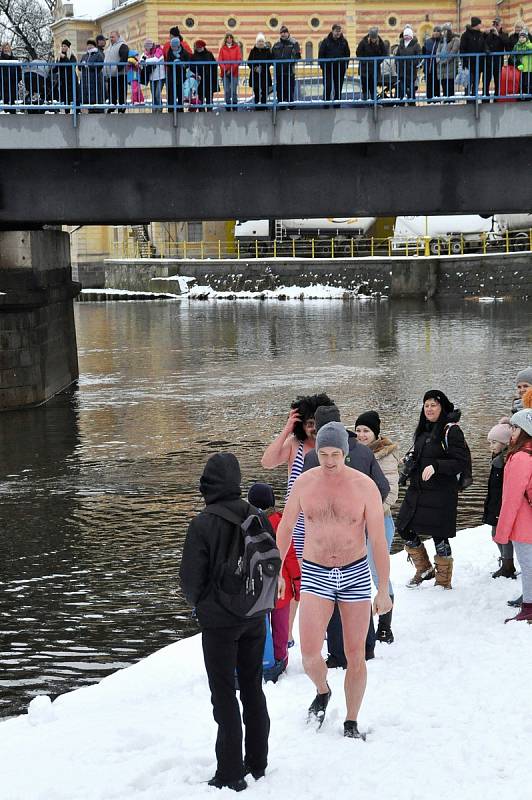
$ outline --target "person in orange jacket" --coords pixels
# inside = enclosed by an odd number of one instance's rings
[[[264,676],[266,680],[276,681],[280,674],[285,671],[288,663],[288,643],[290,602],[292,598],[299,601],[301,570],[295,551],[293,543],[291,543],[283,566],[282,575],[285,582],[285,589],[284,596],[278,599],[274,609],[271,613],[271,622],[275,664]],[[262,510],[269,521],[275,533],[283,515],[275,508],[275,497],[272,487],[265,483],[254,483],[247,494],[249,503]]]
[[[237,93],[239,64],[242,60],[242,51],[231,33],[226,33],[223,43],[219,51],[218,58],[224,89],[226,109],[230,111],[237,109],[238,100]]]

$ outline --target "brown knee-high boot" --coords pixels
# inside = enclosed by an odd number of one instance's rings
[[[443,556],[435,555],[435,566],[436,576],[435,585],[443,587],[445,589],[452,589],[451,583],[453,567],[453,558],[450,556]]]
[[[406,585],[410,588],[414,588],[418,586],[425,580],[429,580],[435,577],[435,573],[424,544],[413,547],[405,545],[405,549],[408,554],[408,558],[413,564],[416,569],[416,573]]]

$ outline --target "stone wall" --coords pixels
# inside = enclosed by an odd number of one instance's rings
[[[78,378],[78,364],[73,309],[73,298],[81,288],[71,281],[69,234],[54,230],[24,232],[14,231],[0,232],[0,410],[12,409],[41,404]]]
[[[489,296],[522,298],[532,296],[532,254],[498,254],[452,257],[374,259],[296,260],[289,259],[209,260],[200,261],[171,259],[111,260],[105,262],[105,287],[138,291],[161,291],[161,282],[152,283],[152,279],[178,275],[195,277],[197,284],[207,284],[220,291],[258,291],[285,286],[307,286],[318,283],[345,287],[365,294],[378,293],[395,297],[416,297],[455,296],[470,297]]]

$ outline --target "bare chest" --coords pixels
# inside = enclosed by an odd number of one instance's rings
[[[328,525],[333,524],[352,525],[362,520],[363,512],[361,505],[353,501],[351,492],[347,498],[346,493],[340,489],[334,489],[326,493],[311,491],[306,492],[301,503],[305,520],[311,523]]]

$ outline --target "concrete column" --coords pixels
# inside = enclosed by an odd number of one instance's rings
[[[391,285],[391,298],[423,298],[430,299],[436,295],[438,288],[438,259],[417,259],[407,260],[402,258],[391,261],[391,270],[392,274]]]
[[[80,286],[72,281],[71,272],[69,235],[59,230],[41,230],[37,231],[0,231],[0,411],[35,406],[43,403],[75,381],[79,376],[73,308],[73,300],[80,290]]]

